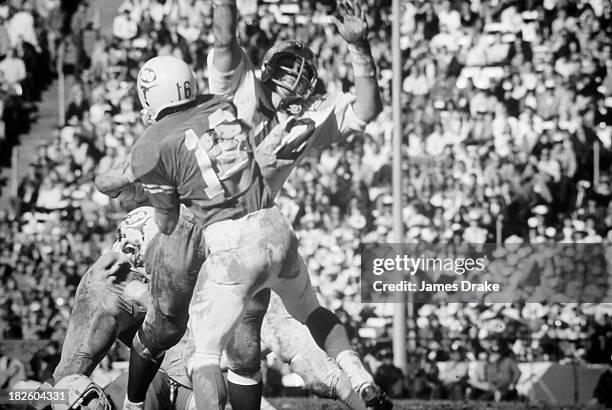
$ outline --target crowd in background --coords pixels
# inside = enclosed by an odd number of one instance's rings
[[[0,6],[0,167],[11,167],[11,149],[19,143],[19,135],[29,132],[32,120],[35,119],[37,108],[36,103],[40,101],[42,93],[51,82],[52,78],[52,71],[49,47],[47,39],[51,34],[46,5],[41,4],[36,8],[34,2],[13,0],[4,2]]]
[[[571,1],[419,1],[402,2],[401,31],[403,75],[401,95],[404,117],[402,128],[404,242],[535,243],[608,243],[612,238],[612,150],[612,5],[609,0]],[[409,325],[414,346],[410,356],[410,374],[400,376],[390,362],[388,345],[391,313],[389,306],[360,304],[360,242],[395,242],[392,232],[391,160],[392,152],[390,22],[390,2],[371,0],[367,19],[372,30],[370,38],[386,109],[363,133],[352,135],[346,142],[320,152],[300,165],[285,185],[278,202],[296,226],[302,253],[324,304],[338,312],[384,386],[397,396],[513,398],[515,381],[514,361],[559,360],[610,363],[612,352],[612,322],[603,305],[513,304],[416,305],[417,316]],[[140,63],[157,54],[171,54],[187,60],[195,70],[201,91],[207,92],[205,59],[213,43],[211,2],[199,0],[125,0],[114,19],[111,38],[97,34],[94,47],[85,48],[86,31],[99,28],[88,3],[47,2],[47,15],[24,2],[25,13],[36,16],[36,50],[47,50],[48,67],[54,67],[59,36],[69,34],[72,66],[77,83],[71,91],[65,117],[48,144],[41,146],[20,185],[13,211],[0,214],[0,335],[5,338],[47,338],[62,342],[75,285],[88,266],[112,240],[112,230],[122,214],[118,204],[95,191],[93,176],[122,162],[142,129],[134,82]],[[328,90],[352,91],[352,72],[345,44],[329,20],[333,4],[305,1],[298,4],[255,3],[241,2],[240,41],[256,66],[273,43],[293,37],[308,44],[318,57],[319,78]],[[457,362],[455,372],[439,372],[436,362]],[[604,269],[597,278],[606,291],[612,288]]]

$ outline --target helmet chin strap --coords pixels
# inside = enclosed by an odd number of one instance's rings
[[[155,122],[151,113],[146,109],[142,109],[140,112],[141,117],[141,121],[146,125],[149,125]]]
[[[299,96],[293,96],[282,99],[281,100],[276,110],[290,114],[295,115],[302,114],[305,100]]]

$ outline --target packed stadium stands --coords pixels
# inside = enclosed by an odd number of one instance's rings
[[[402,97],[404,109],[403,148],[405,242],[608,243],[612,240],[612,3],[596,0],[576,2],[475,0],[458,2],[403,1],[401,46],[404,59]],[[0,338],[49,339],[62,342],[74,288],[90,263],[113,241],[112,232],[121,214],[119,204],[94,191],[93,176],[123,161],[142,129],[134,83],[139,64],[155,54],[172,54],[192,63],[203,92],[207,91],[205,58],[211,46],[211,5],[203,0],[125,0],[114,19],[111,38],[99,37],[87,56],[77,34],[87,23],[74,23],[65,9],[39,10],[26,1],[22,7],[0,6],[0,53],[6,56],[0,63],[6,90],[20,83],[23,101],[36,101],[45,82],[27,67],[52,67],[58,33],[70,31],[77,54],[75,75],[78,81],[70,94],[65,123],[53,130],[51,143],[41,146],[20,186],[13,208],[0,213]],[[369,19],[386,109],[365,131],[303,163],[287,182],[278,201],[297,229],[302,253],[324,304],[338,311],[380,382],[395,397],[514,399],[514,362],[519,361],[565,360],[611,364],[612,320],[605,304],[419,305],[410,336],[416,348],[409,353],[409,374],[403,375],[389,361],[391,306],[360,304],[360,242],[391,242],[391,122],[390,2],[370,1]],[[331,5],[306,1],[298,5],[263,2],[257,6],[245,1],[239,32],[243,45],[256,64],[273,42],[294,37],[310,45],[319,59],[321,87],[350,91],[352,74],[345,46],[329,20]],[[2,33],[11,33],[10,24],[24,13],[35,16],[34,38],[27,32],[3,48]],[[8,129],[24,122],[11,120],[14,96],[8,90],[3,98],[6,138],[0,138],[0,154],[17,141]],[[454,373],[440,374],[435,362],[456,362]],[[496,382],[503,396],[498,397],[481,384],[484,378]],[[31,48],[47,64],[34,64],[25,56]],[[28,76],[18,75],[18,55],[26,65]],[[479,373],[467,365],[467,361],[481,364]],[[283,388],[272,384],[267,391],[277,393]],[[87,12],[73,7],[80,19]]]
[[[11,167],[11,150],[19,141],[19,135],[29,131],[31,122],[35,115],[37,109],[36,102],[40,101],[42,91],[50,84],[52,71],[49,47],[46,43],[51,31],[47,19],[40,14],[48,10],[34,10],[31,2],[10,1],[3,3],[0,8],[0,167]]]

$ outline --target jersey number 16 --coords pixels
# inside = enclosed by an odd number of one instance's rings
[[[182,87],[180,83],[176,83],[175,82],[178,96],[178,101],[186,100],[187,99],[191,98],[192,94],[191,85],[189,81],[185,81],[182,85]]]

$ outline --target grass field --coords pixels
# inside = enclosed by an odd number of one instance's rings
[[[522,403],[459,402],[459,403],[443,401],[394,400],[394,410],[482,410],[534,410],[538,409],[547,410],[577,410],[585,407],[543,404],[539,405]],[[347,408],[334,401],[316,398],[269,398],[268,401],[280,410],[343,410]]]

